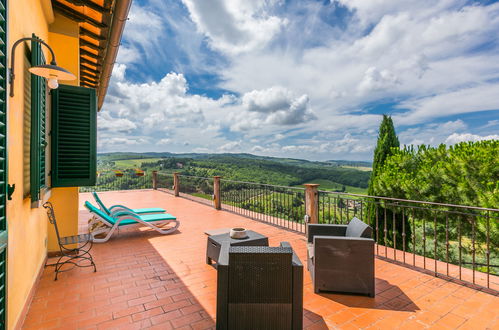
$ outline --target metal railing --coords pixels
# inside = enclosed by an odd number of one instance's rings
[[[157,172],[156,181],[156,188],[170,193],[173,193],[174,185],[173,173],[161,172]]]
[[[304,221],[305,211],[305,193],[303,188],[298,188],[255,183],[240,181],[227,180],[221,179],[221,193],[222,209],[264,222],[300,232],[305,233],[305,225]]]
[[[380,257],[423,269],[435,275],[465,282],[488,289],[497,294],[499,289],[499,209],[475,207],[346,193],[317,190],[317,187],[311,188],[290,187],[248,182],[186,175],[178,173],[146,172],[142,175],[138,175],[132,171],[127,171],[121,176],[113,172],[100,173],[95,187],[82,187],[79,191],[96,191],[142,189],[157,189],[266,223],[302,233],[306,233],[305,215],[314,222],[332,224],[346,224],[355,216],[374,227],[375,253]],[[214,191],[215,180],[219,180],[219,191]],[[218,202],[215,196],[220,196]]]
[[[320,223],[346,224],[354,215],[373,227],[376,243],[376,255],[427,270],[435,275],[456,279],[496,291],[499,290],[499,221],[499,210],[495,209],[391,198],[323,191],[319,191],[318,204],[318,217]]]
[[[213,205],[213,178],[201,177],[196,176],[184,175],[178,174],[179,186],[179,192],[181,196],[185,197],[198,202],[205,204]]]
[[[106,172],[102,172],[98,174],[96,184],[95,186],[85,187],[79,187],[79,192],[105,191],[128,190],[137,189],[152,189],[152,172],[143,172],[138,174],[134,171],[124,171],[118,174],[113,171],[108,171]]]

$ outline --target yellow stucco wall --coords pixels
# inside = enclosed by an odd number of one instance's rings
[[[16,53],[16,65],[15,96],[8,99],[8,183],[17,185],[11,201],[7,202],[8,235],[9,239],[8,250],[7,283],[8,287],[7,306],[7,319],[8,329],[12,329],[17,326],[40,269],[43,265],[47,252],[48,223],[45,211],[42,207],[32,208],[30,199],[23,199],[23,168],[18,164],[23,164],[23,79],[23,47],[19,46]],[[8,35],[9,43],[8,47],[9,51],[16,40],[23,37],[31,37],[32,32],[49,43],[54,49],[58,58],[58,64],[67,67],[74,73],[78,73],[78,42],[76,37],[55,33],[49,33],[47,9],[47,0],[9,0]],[[49,198],[53,203],[65,235],[77,233],[78,195],[77,187],[48,190],[42,194],[42,201]],[[46,58],[50,59],[50,55],[44,50]]]
[[[58,65],[68,70],[77,76],[77,79],[72,81],[60,81],[59,84],[75,85],[79,85],[79,41],[78,37],[79,31],[79,27],[77,23],[63,16],[56,14],[54,23],[49,26],[49,43],[56,54]],[[54,206],[61,236],[77,235],[78,231],[78,188],[73,187],[69,188],[53,188],[51,194],[50,201]],[[55,231],[52,225],[48,224],[48,251],[58,251],[58,246]]]

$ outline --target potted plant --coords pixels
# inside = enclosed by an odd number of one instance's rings
[[[144,171],[140,169],[135,169],[135,175],[138,176],[144,176]]]
[[[115,176],[118,177],[122,177],[124,173],[120,170],[115,170],[114,173],[115,171]]]

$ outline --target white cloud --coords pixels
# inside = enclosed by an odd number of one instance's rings
[[[169,145],[172,141],[171,139],[167,138],[163,138],[159,140],[155,143],[158,145]]]
[[[363,78],[359,85],[359,91],[363,94],[379,90],[385,90],[393,87],[398,83],[396,76],[388,70],[379,70],[375,67],[371,67],[366,70]]]
[[[102,134],[99,134],[97,145],[99,151],[130,151],[131,146],[132,147],[144,145],[149,145],[149,137],[114,137]]]
[[[128,47],[125,45],[121,45],[118,52],[117,61],[118,63],[127,64],[128,64],[140,61],[141,55],[138,49],[134,47]]]
[[[369,0],[331,0],[331,4],[273,0],[208,0],[204,1],[182,0],[185,6],[159,0],[150,0],[134,5],[118,60],[137,71],[138,55],[146,54],[146,64],[154,67],[164,59],[174,70],[160,79],[133,75],[134,83],[126,74],[126,66],[117,64],[103,111],[109,114],[98,122],[101,133],[115,133],[111,138],[150,137],[149,148],[167,147],[169,151],[208,150],[257,152],[261,154],[328,159],[338,157],[370,159],[375,142],[383,103],[387,103],[387,112],[392,112],[401,143],[434,144],[444,142],[454,134],[493,135],[494,120],[481,124],[482,130],[465,124],[465,114],[498,109],[499,54],[497,47],[497,32],[499,28],[499,4],[482,5],[461,0]],[[231,92],[219,97],[193,94],[185,78],[208,69],[208,73],[221,79],[219,85],[200,86],[206,90],[222,88]],[[352,16],[339,17],[333,9],[340,5],[352,10]],[[198,89],[204,78],[189,81]],[[463,119],[444,121],[450,115]],[[216,63],[208,66],[206,56]],[[149,9],[156,6],[160,15]]]
[[[242,141],[231,141],[233,142],[229,142],[219,147],[218,150],[220,152],[238,152],[241,148]]]
[[[457,120],[453,121],[449,121],[441,123],[432,123],[415,127],[413,127],[399,133],[399,138],[401,145],[421,145],[421,144],[437,146],[441,143],[445,143],[448,136],[468,129],[468,125],[462,120]],[[395,119],[394,123],[397,127],[397,122]]]
[[[268,14],[267,10],[274,6],[277,1],[251,0],[253,1],[237,0],[205,0],[201,1],[187,0],[182,0],[188,9],[192,20],[196,23],[198,30],[209,38],[211,44],[214,48],[228,53],[235,54],[250,50],[259,49],[267,44],[280,29],[286,24],[286,20],[273,15]]]
[[[483,136],[467,133],[460,134],[456,133],[451,134],[453,135],[448,136],[448,137],[445,141],[446,144],[455,144],[461,142],[468,141],[477,142],[475,141],[490,140],[499,140],[499,135],[493,135]]]
[[[282,125],[301,125],[317,118],[309,106],[309,99],[307,95],[303,95],[296,97],[290,90],[277,86],[264,90],[256,90],[246,93],[242,96],[242,106],[245,111],[237,114],[233,117],[235,123],[231,126],[234,131],[243,131],[253,129],[257,129],[263,126]]]
[[[484,6],[463,6],[456,2],[445,5],[436,4],[432,1],[409,2],[398,1],[372,1],[378,5],[367,6],[385,13],[372,23],[374,27],[367,35],[359,36],[346,29],[344,35],[336,39],[324,36],[322,45],[297,50],[293,48],[293,40],[289,40],[285,47],[275,47],[260,51],[231,57],[231,66],[223,70],[223,87],[243,94],[253,90],[259,90],[276,86],[282,86],[298,94],[307,94],[310,99],[310,105],[320,120],[318,128],[324,128],[325,118],[330,118],[342,113],[351,113],[362,109],[365,104],[376,100],[407,99],[411,102],[420,99],[469,88],[491,86],[491,81],[499,79],[499,54],[494,49],[475,52],[483,44],[493,42],[499,28],[499,4]],[[477,105],[469,108],[469,112],[477,111],[485,101],[481,100]],[[445,111],[433,111],[433,116],[448,115]],[[356,7],[361,6],[361,2],[353,2]]]
[[[109,112],[100,112],[98,116],[99,129],[103,131],[118,132],[129,132],[137,128],[136,124],[128,119],[124,118],[113,118]]]
[[[164,32],[164,23],[161,17],[152,11],[139,5],[133,5],[130,12],[126,26],[126,40],[130,45],[129,47],[125,47],[125,52],[129,57],[131,52],[136,54],[139,51],[138,48],[142,51],[144,55],[149,57],[154,55],[152,51],[158,48],[156,44]]]
[[[455,91],[417,99],[411,99],[403,102],[397,107],[410,110],[406,113],[394,116],[398,122],[402,124],[415,124],[427,121],[431,119],[451,115],[461,114],[479,111],[495,110],[499,109],[499,99],[497,96],[499,92],[499,83],[483,85],[473,87],[460,89]]]

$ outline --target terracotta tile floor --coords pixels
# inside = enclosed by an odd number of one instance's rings
[[[24,325],[25,329],[137,329],[146,328],[169,329],[202,329],[214,327],[216,295],[216,270],[205,264],[206,237],[204,230],[240,226],[252,229],[268,236],[272,246],[278,245],[281,240],[290,242],[302,261],[307,262],[304,236],[245,218],[158,191],[101,192],[102,198],[106,204],[121,203],[134,207],[146,207],[161,206],[179,218],[181,223],[178,233],[164,236],[145,228],[136,228],[123,230],[106,243],[94,245],[93,255],[98,268],[97,274],[88,268],[77,269],[61,274],[58,281],[53,281],[53,267],[46,268],[37,289]],[[499,297],[453,283],[376,258],[376,298],[358,296],[330,294],[314,295],[309,274],[305,270],[304,305],[304,327],[308,329],[360,328],[383,329],[402,328],[406,329],[425,328],[499,329]],[[82,207],[80,222],[84,223],[89,217]],[[81,194],[80,204],[91,197],[87,194]]]

